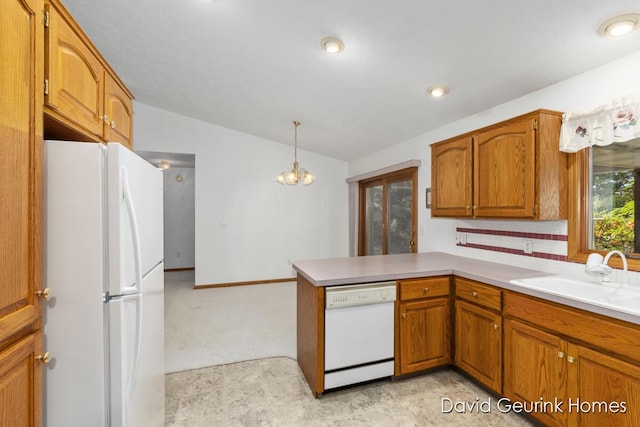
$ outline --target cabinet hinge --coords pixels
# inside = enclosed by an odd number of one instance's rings
[[[537,120],[534,119],[533,122],[533,130],[537,130],[538,128],[538,124]]]
[[[44,94],[47,95],[49,94],[49,83],[48,79],[45,79],[44,82]]]
[[[534,205],[533,210],[533,216],[535,217],[537,214],[537,205]]]
[[[43,23],[45,28],[48,28],[50,24],[50,15],[49,11],[44,11],[43,18]]]

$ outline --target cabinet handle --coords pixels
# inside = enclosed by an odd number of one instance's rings
[[[39,361],[43,364],[45,364],[45,365],[49,363],[51,359],[50,353],[49,352],[45,352],[45,353],[35,356],[35,360]]]
[[[36,296],[40,297],[46,300],[50,299],[52,295],[50,288],[45,288],[41,290],[39,290],[35,292]]]
[[[426,288],[425,286],[424,291],[425,294],[429,292],[429,288],[427,286]]]
[[[493,326],[494,330],[498,330],[499,326],[498,325],[494,323]]]
[[[470,210],[471,208],[471,206],[467,205],[465,206],[465,210]]]
[[[573,356],[568,356],[567,359],[568,363],[574,363],[575,359]]]
[[[559,358],[564,358],[565,354],[564,352],[560,351],[559,350],[557,354]]]
[[[478,297],[478,293],[475,291],[472,292],[473,297]]]
[[[109,125],[109,116],[107,115],[103,115],[105,116],[99,116],[99,119],[103,121],[108,125]]]
[[[402,313],[402,318],[405,319],[407,318],[407,314],[406,313]]]
[[[116,123],[115,121],[111,121],[110,126],[113,129],[117,128],[116,127]]]

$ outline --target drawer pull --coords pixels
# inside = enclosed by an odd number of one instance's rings
[[[477,297],[476,298],[478,297],[478,293],[475,291],[472,292],[473,297]]]
[[[568,356],[567,359],[568,363],[574,363],[575,359],[573,356]]]
[[[564,352],[560,351],[557,353],[559,358],[564,358],[565,354]]]
[[[429,288],[427,286],[426,288],[425,286],[424,291],[425,294],[429,292]]]

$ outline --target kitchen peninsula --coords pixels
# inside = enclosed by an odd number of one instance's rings
[[[624,308],[608,306],[595,298],[591,301],[581,296],[581,289],[576,286],[575,295],[562,295],[513,283],[522,279],[555,276],[549,273],[451,255],[445,252],[295,261],[294,267],[297,272],[297,336],[298,362],[314,395],[318,396],[325,392],[325,323],[326,287],[391,281],[397,284],[394,323],[395,332],[394,377],[442,366],[454,366],[493,392],[515,401],[536,401],[542,398],[578,398],[584,401],[628,402],[624,411],[535,413],[530,415],[546,424],[584,422],[586,418],[607,424],[623,420],[628,425],[640,425],[640,405],[634,397],[640,395],[640,305],[627,304]]]

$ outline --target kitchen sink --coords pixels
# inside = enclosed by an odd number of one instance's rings
[[[640,289],[625,287],[619,285],[595,283],[564,276],[543,276],[538,277],[510,280],[512,284],[579,301],[583,301],[597,305],[625,311],[631,310],[636,311],[640,309]]]

